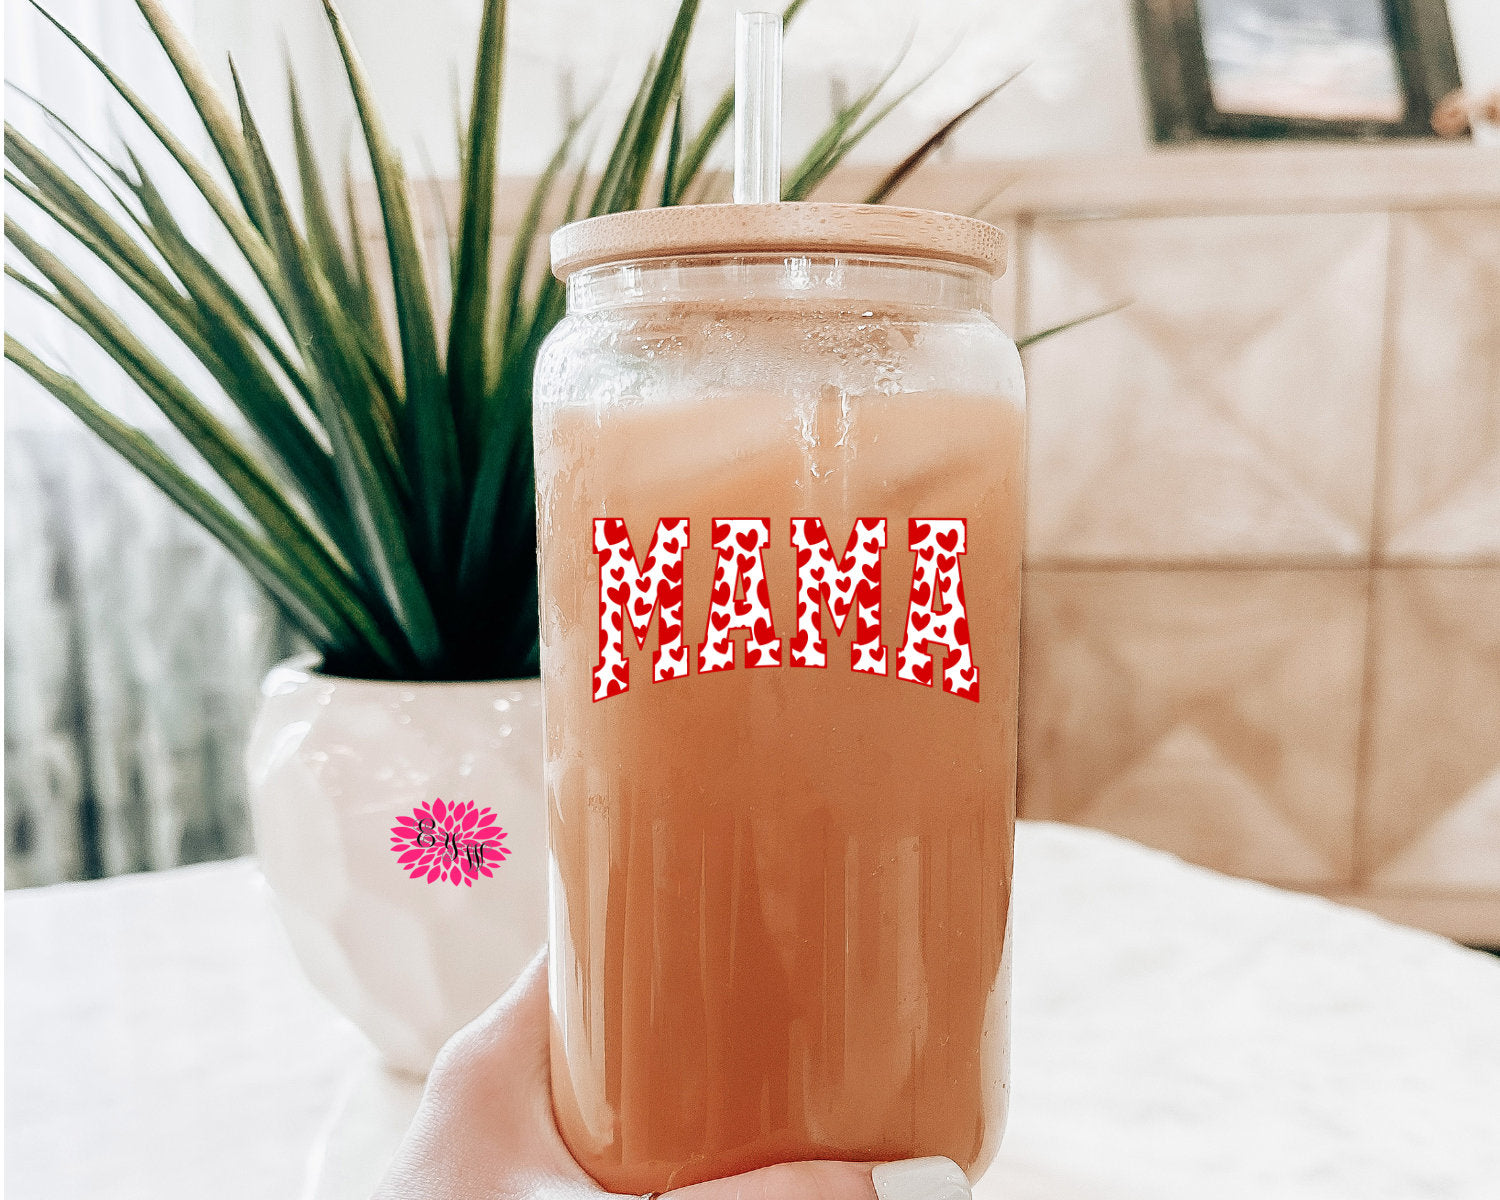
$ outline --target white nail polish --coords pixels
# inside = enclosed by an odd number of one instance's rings
[[[872,1181],[879,1200],[971,1200],[971,1187],[963,1171],[951,1160],[945,1157],[927,1157],[879,1164],[872,1169]]]

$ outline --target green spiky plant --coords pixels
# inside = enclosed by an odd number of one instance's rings
[[[117,73],[44,9],[42,15],[92,63],[210,207],[243,263],[217,263],[200,251],[164,197],[170,191],[128,144],[120,161],[91,145],[41,104],[92,179],[87,186],[7,124],[6,182],[148,306],[229,399],[240,419],[225,422],[33,230],[7,215],[5,236],[30,269],[6,266],[6,274],[92,338],[157,407],[224,486],[210,491],[148,435],[115,417],[76,381],[7,334],[5,355],[150,479],[238,558],[336,675],[417,680],[511,678],[537,674],[538,636],[530,380],[539,345],[564,313],[561,285],[532,266],[533,245],[548,204],[564,196],[564,219],[702,198],[713,183],[705,163],[733,120],[730,88],[696,131],[684,128],[681,76],[698,0],[682,0],[665,45],[646,70],[600,175],[573,163],[576,125],[536,182],[503,270],[491,271],[506,0],[486,0],[461,158],[459,215],[451,237],[451,298],[444,313],[420,253],[421,232],[403,169],[374,105],[369,81],[333,0],[323,2],[354,100],[384,228],[384,262],[366,258],[348,165],[339,215],[329,200],[296,87],[289,75],[300,215],[270,158],[233,64],[234,103],[226,102],[160,0],[136,0],[207,130],[216,161],[202,162]],[[880,100],[889,77],[842,109],[788,176],[786,198],[805,198],[909,92]],[[881,201],[992,91],[935,133],[883,180],[869,199]],[[376,280],[389,280],[396,337],[386,334]],[[666,161],[658,194],[645,194],[662,153]]]

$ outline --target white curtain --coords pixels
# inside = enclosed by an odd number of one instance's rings
[[[8,365],[5,380],[5,567],[6,881],[8,888],[147,869],[245,852],[249,845],[239,758],[259,679],[268,663],[293,647],[273,611],[230,556],[18,371]],[[21,0],[6,0],[7,81],[45,100],[97,145],[110,146],[116,121],[128,126],[98,75]],[[193,114],[135,9],[127,0],[49,0],[49,8],[129,78],[175,129],[193,130]],[[97,349],[12,284],[7,284],[7,329],[54,362],[67,368],[116,411],[169,441],[171,432]],[[32,107],[12,90],[7,118],[62,162],[77,164]],[[75,253],[68,260],[143,332],[155,328],[125,294]],[[49,226],[9,193],[5,203],[35,231]],[[197,0],[174,0],[175,16],[190,29],[197,23]],[[198,384],[204,380],[157,342],[169,362]],[[64,254],[68,239],[49,233],[48,244]]]

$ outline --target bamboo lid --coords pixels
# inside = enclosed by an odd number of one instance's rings
[[[562,280],[573,272],[611,262],[683,255],[757,253],[876,254],[935,259],[976,267],[999,277],[1006,268],[1006,246],[1003,231],[978,219],[935,211],[882,205],[818,202],[784,202],[772,204],[711,204],[645,209],[598,216],[568,224],[552,234],[550,245],[553,272]]]

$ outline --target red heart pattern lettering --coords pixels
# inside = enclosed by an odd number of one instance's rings
[[[947,650],[943,666],[943,691],[977,702],[979,698],[979,670],[972,660],[962,579],[958,560],[966,551],[966,523],[965,519],[909,519],[909,548],[915,552],[913,577],[907,617],[905,637],[897,654],[899,678],[931,687],[934,661],[928,649],[934,642]]]
[[[821,518],[793,518],[790,522],[791,542],[797,554],[797,636],[793,642],[791,661],[794,667],[827,667],[827,647],[820,620],[826,604],[837,632],[842,634],[852,601],[856,616],[855,636],[851,644],[851,666],[854,671],[883,676],[887,674],[887,653],[880,636],[881,575],[879,558],[888,538],[885,518],[857,518],[848,538],[842,558],[836,560]]]
[[[623,518],[598,518],[593,522],[594,550],[599,559],[600,597],[599,655],[593,674],[595,702],[628,691],[631,672],[623,638],[626,620],[639,648],[645,648],[653,615],[658,618],[658,649],[652,654],[654,681],[688,676],[691,659],[683,639],[684,557],[690,543],[687,518],[664,518],[657,522],[645,559],[639,565]],[[820,518],[791,518],[790,535],[797,565],[796,632],[791,641],[791,666],[825,668],[828,664],[822,618],[825,608],[841,635],[851,612],[856,616],[850,663],[853,671],[885,676],[889,658],[881,637],[881,555],[888,542],[885,518],[858,518],[851,530],[842,555],[837,559]],[[959,558],[967,552],[965,519],[910,518],[907,534],[914,565],[904,639],[897,653],[897,677],[931,688],[936,673],[932,646],[945,648],[942,691],[978,702],[980,673],[973,661]],[[716,558],[704,639],[698,646],[699,674],[735,669],[734,631],[745,631],[745,667],[781,667],[782,639],[776,637],[764,556],[771,539],[769,518],[737,518],[712,521],[712,541]]]
[[[594,550],[600,561],[600,650],[593,674],[593,698],[596,702],[629,690],[630,664],[624,648],[624,618],[628,613],[631,630],[640,649],[645,647],[653,612],[659,614],[660,628],[659,648],[653,653],[653,679],[658,682],[688,675],[687,655],[682,639],[683,559],[688,543],[689,524],[687,518],[664,518],[658,522],[643,565],[639,565],[623,518],[596,518],[593,523]],[[606,585],[607,578],[620,581],[615,587]],[[633,603],[626,607],[632,592],[638,593]]]
[[[745,663],[747,667],[780,667],[782,642],[775,634],[763,553],[770,542],[770,521],[765,518],[715,519],[712,523],[712,542],[717,554],[715,580],[703,642],[698,647],[698,672],[702,674],[735,669],[735,646],[730,634],[738,629],[750,633],[745,643]]]

